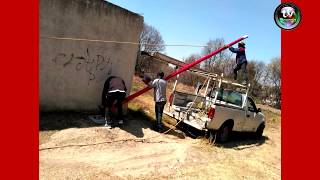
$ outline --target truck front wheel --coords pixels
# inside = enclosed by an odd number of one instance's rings
[[[259,127],[258,127],[256,132],[255,133],[255,138],[257,139],[261,139],[262,137],[265,126],[265,124],[260,124]]]

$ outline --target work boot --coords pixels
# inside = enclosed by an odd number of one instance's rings
[[[108,129],[111,129],[112,128],[110,124],[106,122],[104,126],[105,127]]]
[[[111,129],[112,128],[111,123],[112,125],[112,121],[105,116],[105,125],[104,125],[106,128]]]
[[[163,130],[162,126],[157,126],[157,132],[161,133]]]

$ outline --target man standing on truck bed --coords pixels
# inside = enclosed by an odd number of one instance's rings
[[[229,47],[229,50],[234,53],[236,53],[236,65],[234,69],[234,80],[237,80],[237,73],[241,68],[244,75],[244,80],[243,84],[247,84],[248,82],[246,66],[247,66],[247,61],[245,51],[245,43],[243,42],[239,42],[238,44],[238,48]],[[228,45],[225,45],[225,47],[228,47]]]
[[[164,74],[161,70],[157,75],[157,78],[151,82],[150,81],[149,86],[154,88],[154,97],[155,105],[156,123],[157,123],[156,127],[158,132],[161,132],[162,130],[162,116],[165,104],[166,104],[166,90],[167,82],[162,78],[164,78]]]

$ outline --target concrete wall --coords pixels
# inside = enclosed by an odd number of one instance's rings
[[[139,42],[139,36],[143,27],[143,17],[107,2],[100,0],[40,0],[40,96],[40,111],[73,110],[95,110],[101,102],[101,93],[104,82],[108,76],[113,75],[123,77],[129,90],[132,82],[138,49],[138,45],[79,41],[48,39],[47,36],[60,37],[69,37],[87,39],[94,39],[120,41]]]

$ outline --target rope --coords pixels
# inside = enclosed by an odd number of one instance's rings
[[[181,44],[158,44],[140,43],[133,42],[121,41],[104,40],[90,39],[79,38],[63,37],[46,36],[42,36],[39,38],[51,39],[60,40],[64,40],[81,41],[97,42],[108,43],[126,44],[139,45],[157,46],[174,46],[191,47],[208,47],[210,46],[203,45],[199,45]]]
[[[174,143],[176,142],[159,141],[145,141],[148,139],[142,139],[144,138],[138,139],[134,139],[135,138],[131,139],[123,139],[111,141],[106,141],[94,143],[88,144],[72,144],[60,146],[48,147],[44,148],[40,148],[39,151],[54,149],[70,147],[75,147],[75,146],[77,147],[90,146],[103,144],[119,142],[125,142],[130,141],[146,143]]]

